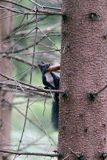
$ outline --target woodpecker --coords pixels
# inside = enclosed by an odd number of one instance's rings
[[[56,74],[53,72],[51,71],[54,70],[56,70],[54,66],[52,70],[52,65],[51,67],[50,64],[44,63],[42,61],[42,63],[38,65],[41,71],[42,75],[42,81],[45,87],[45,89],[54,89],[52,90],[56,89],[55,90],[59,89],[59,85],[60,77]],[[51,119],[53,126],[55,130],[58,130],[58,126],[59,110],[59,93],[53,93],[52,108],[52,114]],[[57,69],[59,69],[59,66],[57,66]]]

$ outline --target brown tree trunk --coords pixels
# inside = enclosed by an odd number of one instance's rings
[[[92,92],[97,92],[105,86],[107,82],[107,0],[63,0],[63,13],[64,13],[62,25],[62,47],[61,70],[61,89],[67,89],[69,94],[68,93],[68,98],[61,98],[60,114],[59,131],[59,152],[63,153],[66,160],[82,159],[93,160],[103,159],[105,155],[100,153],[107,153],[107,89],[105,89],[97,95]]]
[[[0,90],[0,149],[8,149],[9,143],[10,145],[10,138],[11,120],[11,104],[13,97],[11,93],[6,91],[3,91],[1,87]],[[10,42],[3,41],[4,37],[5,37],[10,33],[12,26],[12,13],[4,9],[0,9],[0,52],[4,52],[4,54],[6,50],[8,50],[10,43]],[[12,65],[11,60],[5,58],[1,58],[0,56],[0,72],[2,72],[4,74],[11,76],[12,72]],[[0,154],[0,160],[2,160],[7,159],[5,154]],[[4,1],[0,1],[0,5],[2,5],[6,6],[11,7],[11,4],[8,4],[2,2]],[[3,81],[6,80],[2,77],[0,77],[0,81]]]

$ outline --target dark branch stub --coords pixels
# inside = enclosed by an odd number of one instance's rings
[[[87,94],[87,98],[90,99],[88,100],[94,102],[97,96],[107,88],[107,85],[106,85],[98,91],[96,92],[91,92]]]
[[[75,160],[86,160],[85,156],[81,153],[75,152],[70,148],[69,147],[70,152],[75,156]]]
[[[78,154],[76,158],[76,160],[86,160],[86,159],[83,154]]]
[[[67,90],[65,90],[63,94],[62,92],[62,97],[64,100],[65,101],[68,99],[69,95],[69,91]]]
[[[94,102],[98,94],[97,93],[93,93],[91,92],[87,94],[87,99],[88,97],[89,101]]]
[[[63,159],[64,158],[64,154],[63,153],[59,153],[58,157],[59,159]]]
[[[102,160],[105,160],[107,157],[107,153],[103,153],[105,152],[101,153],[99,158]]]
[[[62,14],[64,15],[62,17],[64,22],[66,22],[68,18],[66,14]]]
[[[107,35],[103,35],[103,39],[106,40],[107,40]]]
[[[90,12],[88,16],[91,21],[98,21],[99,19],[99,15],[96,14],[98,13],[91,12],[91,14]]]

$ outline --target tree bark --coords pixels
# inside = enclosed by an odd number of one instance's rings
[[[8,147],[10,144],[10,139],[11,121],[11,104],[13,97],[13,96],[10,92],[4,91],[0,87],[0,149],[8,149]],[[11,12],[4,9],[0,9],[0,52],[4,52],[9,49],[10,43],[9,41],[4,41],[3,39],[11,32],[12,26],[12,14]],[[13,75],[12,74],[12,65],[11,60],[10,60],[6,58],[1,58],[0,56],[0,72],[9,76]],[[0,160],[6,160],[7,158],[6,154],[0,154]],[[3,3],[3,1],[0,1],[0,5],[9,6],[7,7],[12,7],[12,5],[8,3]],[[2,81],[7,80],[0,76],[0,81]]]
[[[96,160],[101,159],[105,155],[101,153],[107,153],[107,90],[106,88],[98,94],[94,94],[105,86],[107,82],[107,0],[63,0],[63,12],[64,14],[62,22],[62,44],[61,67],[61,89],[68,90],[68,97],[61,97],[60,111],[59,130],[59,152],[63,154],[65,159],[68,160],[68,159],[73,160],[76,158],[79,159]]]

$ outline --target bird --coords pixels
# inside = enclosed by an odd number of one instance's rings
[[[52,66],[48,63],[40,62],[42,63],[38,64],[39,69],[40,68],[42,75],[42,83],[43,83],[45,87],[43,88],[47,89],[58,90],[59,88],[60,78],[61,77],[56,74],[57,73],[52,72],[55,71],[59,69],[60,69],[60,65]],[[58,130],[58,126],[59,112],[59,93],[53,93],[52,105],[52,109],[51,120],[53,127],[56,130]]]

